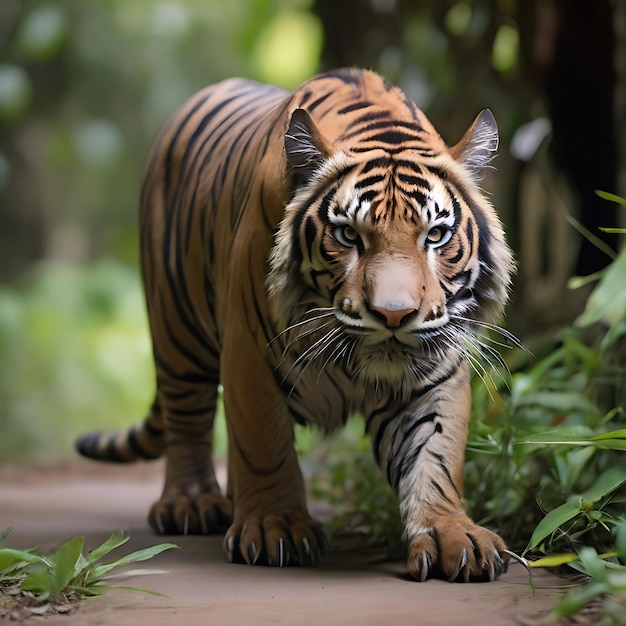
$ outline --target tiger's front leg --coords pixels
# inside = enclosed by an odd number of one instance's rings
[[[294,446],[293,425],[284,400],[274,381],[265,358],[253,349],[230,350],[226,342],[222,356],[222,373],[224,389],[224,403],[229,435],[229,466],[232,480],[234,519],[224,538],[224,549],[230,561],[272,565],[281,567],[291,564],[316,565],[320,554],[324,551],[326,540],[321,524],[309,515],[306,504],[304,486]]]
[[[474,523],[466,513],[462,502],[463,492],[462,476],[471,404],[468,368],[463,361],[451,377],[426,393],[403,412],[386,419],[380,419],[370,427],[377,456],[398,496],[408,550],[407,566],[410,575],[421,582],[432,575],[441,575],[452,581],[493,580],[507,568],[500,554],[506,547],[502,539],[494,533]]]

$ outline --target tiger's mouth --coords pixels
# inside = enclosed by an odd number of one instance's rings
[[[445,326],[425,329],[417,328],[401,328],[393,329],[362,325],[357,326],[346,322],[338,317],[342,333],[347,337],[353,338],[355,345],[355,353],[374,361],[395,359],[399,362],[432,361],[439,359],[443,352],[454,345],[452,338],[455,334],[454,330]]]
[[[334,313],[342,328],[343,332],[347,335],[361,339],[364,345],[372,346],[377,345],[383,346],[387,343],[391,346],[397,344],[415,348],[419,348],[423,343],[441,341],[446,335],[446,328],[450,325],[447,318],[435,326],[421,327],[410,324],[405,324],[390,328],[379,323],[366,320],[361,316],[346,315],[343,311],[335,309]]]

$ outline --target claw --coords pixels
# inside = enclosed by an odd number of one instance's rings
[[[160,535],[164,535],[165,531],[163,522],[162,517],[160,513],[156,513],[155,518],[155,522],[157,526],[158,531]]]
[[[226,541],[226,550],[228,561],[232,563],[234,558],[234,537],[230,535]]]
[[[504,569],[504,562],[495,548],[493,551],[493,559],[491,567],[490,576],[490,581],[494,580],[501,575]]]
[[[505,559],[503,559],[499,552],[498,555],[501,569],[500,574],[508,572],[507,571],[510,560],[509,558]]]
[[[305,555],[308,556],[311,554],[311,550],[310,545],[307,539],[308,538],[303,538],[301,544]]]
[[[467,550],[464,548],[462,552],[460,561],[454,573],[450,576],[449,581],[454,582],[457,578],[462,569],[466,566],[467,562]],[[464,579],[467,581],[469,578],[469,571],[464,573]]]
[[[282,537],[279,540],[279,567],[282,568],[286,565],[285,561],[284,540]]]
[[[430,557],[428,553],[424,551],[422,554],[422,562],[420,570],[420,582],[424,582],[427,578],[430,570]]]
[[[248,557],[248,563],[251,565],[255,565],[259,555],[258,554],[255,542],[253,541],[252,541],[248,549],[247,555]]]

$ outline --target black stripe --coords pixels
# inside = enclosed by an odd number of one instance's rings
[[[453,481],[450,473],[444,461],[444,457],[440,454],[429,450],[429,454],[437,460],[439,465],[441,469],[444,473],[448,481],[456,493],[457,497],[462,498],[456,486]]]
[[[344,115],[351,112],[374,105],[371,101],[363,100],[362,101],[358,101],[337,110],[337,115]]]
[[[119,453],[117,446],[117,442],[115,437],[111,436],[107,443],[106,448],[106,452],[104,458],[109,461],[114,462],[123,463],[128,461],[122,458]]]
[[[384,181],[386,177],[386,174],[374,174],[359,180],[355,183],[354,188],[356,189],[360,189],[380,183]]]
[[[198,100],[179,125],[172,139],[170,140],[165,159],[165,170],[164,179],[166,194],[171,182],[171,165],[173,158],[173,153],[175,145],[182,132],[193,116],[205,103],[209,99],[210,95],[206,95]]]
[[[431,480],[431,483],[439,493],[442,498],[443,499],[450,504],[454,506],[454,504],[450,498],[446,495],[443,489],[439,483],[435,480]]]
[[[324,102],[332,95],[331,90],[325,94],[319,97],[314,101],[306,106],[307,111],[313,113],[317,107],[318,107]]]

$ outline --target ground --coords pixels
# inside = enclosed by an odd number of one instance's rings
[[[129,568],[145,567],[148,572],[138,577],[119,579],[117,583],[152,589],[168,595],[168,599],[129,591],[114,591],[83,603],[70,615],[29,616],[24,623],[71,626],[94,625],[218,625],[340,625],[380,626],[388,624],[457,625],[461,624],[528,625],[542,624],[558,599],[564,594],[566,582],[543,571],[535,575],[536,593],[532,593],[525,570],[518,564],[512,564],[506,574],[493,583],[453,584],[435,579],[421,584],[408,580],[402,562],[380,562],[378,552],[333,538],[329,550],[316,569],[252,567],[227,563],[221,549],[221,537],[191,537],[166,537],[184,549],[166,552],[152,560]],[[119,528],[130,531],[131,541],[110,555],[119,557],[128,552],[164,541],[147,527],[146,514],[151,503],[159,494],[162,468],[154,465],[108,466],[79,460],[65,467],[0,467],[0,530],[12,525],[13,529],[5,545],[18,548],[54,549],[71,538],[84,534],[87,548],[94,548]]]

